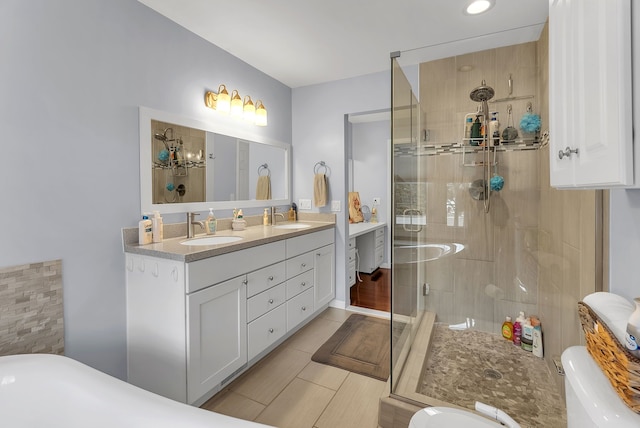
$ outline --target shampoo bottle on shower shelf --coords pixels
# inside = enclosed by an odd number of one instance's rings
[[[509,340],[513,340],[513,324],[510,316],[506,316],[505,322],[502,325],[502,335],[505,339]]]
[[[541,329],[541,325],[540,321],[538,317],[532,316],[531,319],[531,323],[533,327],[533,332],[532,349],[533,355],[538,357],[543,358],[543,346]]]
[[[522,324],[525,320],[524,316],[524,312],[520,311],[518,316],[515,321],[514,326],[513,341],[514,345],[519,346],[521,345],[522,325]]]
[[[640,297],[636,297],[634,301],[636,308],[630,317],[627,324],[625,338],[625,345],[627,349],[631,353],[636,357],[640,358]]]
[[[217,220],[214,215],[213,213],[213,209],[211,207],[209,210],[209,214],[206,220],[205,225],[206,234],[211,235],[216,233],[217,225]]]
[[[153,243],[152,226],[152,222],[145,213],[142,218],[142,219],[139,223],[139,239],[138,241],[139,245],[147,245]]]
[[[473,124],[473,118],[470,116],[465,118],[465,131],[464,138],[468,140],[469,139],[471,138],[471,131]]]
[[[521,348],[526,351],[532,352],[533,348],[533,327],[530,321],[530,318],[526,318],[524,323],[522,325]]]
[[[490,131],[489,136],[493,141],[493,145],[496,146],[499,144],[500,135],[499,126],[498,116],[498,112],[492,112],[491,115],[490,126],[489,124]]]
[[[163,222],[161,217],[159,211],[154,211],[154,216],[152,220],[152,239],[153,243],[161,243],[163,240]]]

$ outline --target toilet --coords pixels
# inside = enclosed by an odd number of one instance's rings
[[[568,428],[588,428],[592,427],[603,428],[608,427],[623,428],[640,427],[640,415],[634,412],[621,400],[600,368],[584,346],[574,346],[566,349],[563,353],[561,359],[565,374],[565,390],[567,410],[567,418]]]
[[[434,428],[438,427],[455,428],[498,428],[496,427],[520,428],[520,425],[504,412],[494,407],[476,401],[475,406],[477,411],[488,416],[486,417],[461,409],[445,407],[429,407],[422,409],[414,414],[410,421],[409,428]],[[503,424],[498,423],[499,420]]]

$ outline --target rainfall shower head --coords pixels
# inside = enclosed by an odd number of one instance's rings
[[[492,99],[495,93],[494,89],[491,87],[486,85],[486,80],[482,80],[481,86],[477,87],[471,91],[470,96],[471,100],[477,102],[484,102]]]

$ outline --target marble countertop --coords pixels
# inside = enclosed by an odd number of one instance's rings
[[[349,224],[349,237],[352,238],[368,233],[378,228],[386,227],[386,222],[372,223],[362,222],[360,223],[353,223]]]
[[[225,244],[198,246],[184,245],[180,243],[186,240],[186,224],[165,225],[165,236],[170,236],[159,243],[144,245],[139,245],[137,241],[138,228],[131,228],[123,229],[123,249],[125,253],[144,255],[187,262],[191,262],[227,253],[319,231],[335,228],[335,221],[323,221],[300,219],[297,223],[306,224],[310,226],[303,229],[283,229],[260,225],[252,225],[241,231],[234,231],[230,229],[219,229],[215,235],[197,234],[194,238],[213,236],[233,236],[242,237],[242,240]],[[280,222],[279,225],[289,224],[294,222]]]

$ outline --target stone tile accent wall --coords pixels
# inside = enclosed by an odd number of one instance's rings
[[[46,261],[4,268],[0,268],[0,355],[10,355],[26,353],[41,353],[64,354],[63,294],[62,277],[62,260]]]

